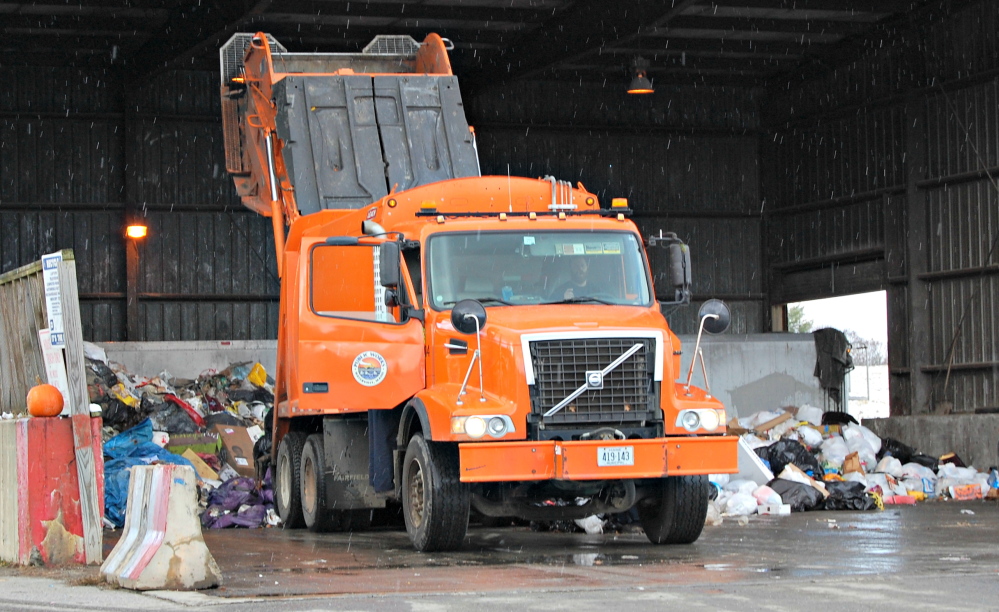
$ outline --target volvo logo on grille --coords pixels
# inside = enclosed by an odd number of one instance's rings
[[[603,374],[601,370],[586,371],[586,381],[587,389],[598,390],[603,388]]]

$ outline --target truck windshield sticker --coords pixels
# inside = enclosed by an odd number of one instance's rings
[[[523,243],[525,245],[534,245],[535,243],[535,238],[532,236],[524,236]]]
[[[355,358],[352,365],[352,373],[355,380],[360,384],[367,387],[378,385],[385,379],[387,371],[387,364],[383,356],[374,351],[364,351]]]

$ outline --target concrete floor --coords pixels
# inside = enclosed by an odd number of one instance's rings
[[[453,609],[602,610],[627,605],[629,610],[651,610],[674,604],[707,609],[875,609],[880,608],[999,609],[999,505],[994,502],[931,502],[909,507],[891,507],[883,512],[825,512],[794,514],[787,517],[752,517],[745,526],[730,518],[720,526],[707,528],[699,541],[690,546],[662,547],[650,545],[641,532],[596,535],[532,532],[528,527],[484,528],[473,525],[462,551],[443,554],[413,553],[404,531],[385,529],[347,534],[314,534],[299,530],[229,530],[206,533],[206,539],[224,574],[225,586],[204,593],[143,595],[88,586],[71,586],[35,570],[28,576],[13,569],[0,569],[0,609],[66,610],[71,609],[129,610],[178,609],[209,606],[219,610],[406,610]],[[76,575],[75,585],[91,581]]]

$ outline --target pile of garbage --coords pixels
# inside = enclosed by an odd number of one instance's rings
[[[131,466],[162,463],[189,465],[198,475],[200,513],[203,526],[210,528],[237,526],[253,528],[281,524],[275,510],[269,463],[270,449],[270,411],[273,406],[273,383],[260,363],[235,363],[221,371],[207,371],[194,380],[175,378],[167,371],[151,377],[131,373],[122,365],[108,360],[102,348],[85,342],[87,385],[93,412],[99,407],[103,421],[103,447],[105,463],[105,525],[116,528],[123,526]]]
[[[740,435],[740,475],[711,475],[712,485],[708,524],[717,524],[726,516],[742,517],[754,514],[778,514],[814,510],[863,510],[882,509],[889,504],[912,504],[926,500],[999,498],[999,470],[979,472],[952,453],[939,457],[926,455],[895,439],[880,437],[846,413],[826,412],[812,406],[805,405],[774,411],[763,411],[728,423],[728,433]]]

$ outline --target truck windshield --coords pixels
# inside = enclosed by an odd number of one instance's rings
[[[506,232],[446,233],[433,236],[428,243],[428,293],[431,305],[437,309],[446,309],[463,299],[476,299],[486,306],[590,303],[601,303],[619,305],[649,305],[651,301],[649,278],[639,239],[630,232],[597,231],[585,232],[557,231],[539,231],[530,233]]]

